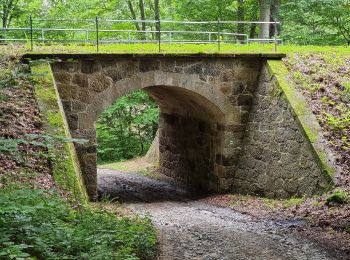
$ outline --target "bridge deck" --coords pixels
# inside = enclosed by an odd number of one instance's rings
[[[189,54],[154,53],[150,54],[126,54],[98,53],[94,54],[78,53],[58,53],[54,54],[46,53],[29,53],[24,55],[23,59],[43,59],[47,58],[51,59],[58,58],[62,60],[72,59],[103,59],[114,58],[112,59],[121,58],[123,59],[128,58],[174,58],[178,57],[187,58],[234,58],[257,59],[280,60],[286,57],[286,54],[282,53],[243,53],[221,54],[209,54],[205,53]]]

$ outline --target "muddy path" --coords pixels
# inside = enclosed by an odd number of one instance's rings
[[[276,222],[268,221],[257,221],[250,217],[227,208],[208,204],[202,200],[203,194],[197,194],[186,187],[175,182],[168,177],[161,180],[155,180],[132,173],[123,173],[111,170],[100,169],[98,175],[99,193],[105,193],[110,194],[110,198],[116,198],[125,202],[126,206],[142,216],[149,216],[159,230],[160,252],[158,259],[170,260],[175,259],[183,260],[188,259],[223,259],[265,259],[269,260],[278,259],[303,259],[307,260],[338,259],[330,257],[327,252],[308,241],[294,236],[289,229],[291,225],[302,225],[302,223],[294,220]]]

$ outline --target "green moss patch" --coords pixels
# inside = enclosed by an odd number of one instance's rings
[[[55,137],[59,140],[67,140],[64,142],[59,142],[49,149],[50,157],[53,163],[53,175],[57,184],[65,191],[72,195],[71,198],[81,202],[86,203],[88,199],[83,181],[79,163],[75,151],[74,145],[70,142],[68,142],[71,137],[68,128],[55,86],[50,66],[46,61],[41,63],[36,63],[31,66],[33,76],[35,83],[35,95],[39,106],[46,130],[47,134]]]

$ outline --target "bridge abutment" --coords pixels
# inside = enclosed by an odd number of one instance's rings
[[[101,113],[120,97],[134,90],[143,89],[158,103],[161,112],[159,126],[160,169],[164,174],[187,182],[198,188],[210,191],[236,191],[244,193],[255,193],[272,197],[286,197],[294,195],[311,195],[324,188],[326,182],[310,148],[286,101],[268,71],[265,58],[260,56],[191,56],[156,56],[90,55],[73,62],[60,62],[52,64],[52,69],[72,137],[87,139],[88,143],[75,145],[85,183],[90,197],[95,199],[97,190],[96,165],[96,144],[95,123]]]

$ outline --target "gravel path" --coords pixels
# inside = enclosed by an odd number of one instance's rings
[[[143,216],[149,216],[160,231],[160,252],[159,259],[169,260],[176,259],[182,260],[189,259],[228,260],[235,259],[264,259],[268,260],[281,259],[302,259],[309,260],[335,259],[328,256],[326,252],[307,241],[295,237],[287,230],[290,224],[296,225],[295,221],[273,222],[266,222],[256,221],[249,217],[225,207],[217,207],[198,200],[199,196],[184,186],[176,184],[170,179],[165,179],[160,181],[151,179],[131,173],[121,173],[117,171],[103,169],[99,171],[99,193],[109,193],[112,198],[117,197],[125,202],[130,209]]]

